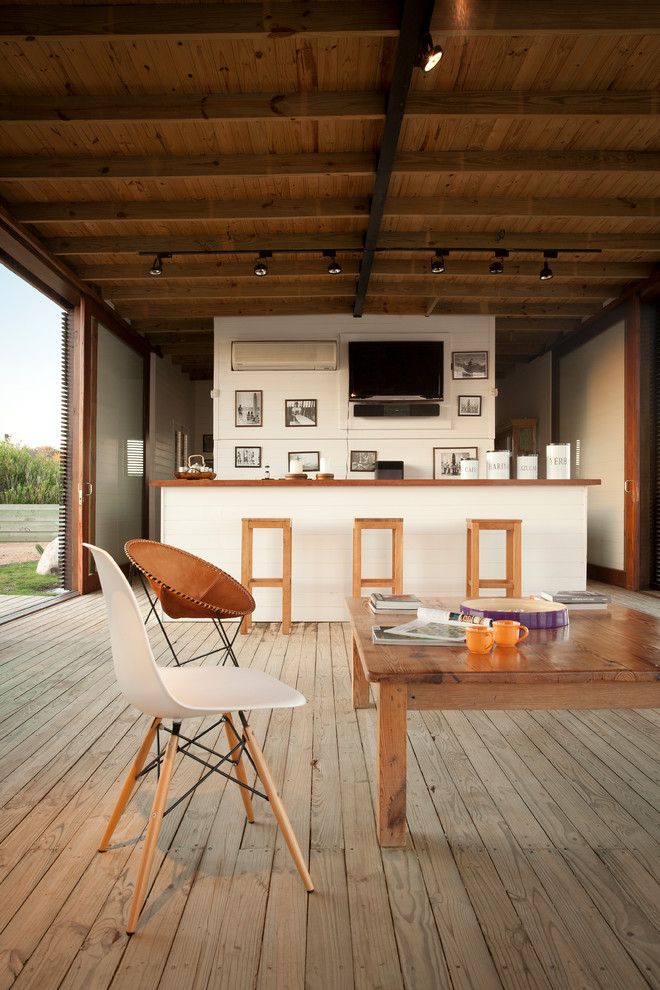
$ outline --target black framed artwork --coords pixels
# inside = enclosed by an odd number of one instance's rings
[[[235,468],[261,468],[261,446],[235,446]]]
[[[461,351],[463,352],[452,352],[452,375],[453,379],[483,379],[488,378],[488,351]]]
[[[292,399],[290,400],[285,400],[285,425],[288,427],[308,427],[317,425],[317,399]]]

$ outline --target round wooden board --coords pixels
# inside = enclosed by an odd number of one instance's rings
[[[526,598],[514,598],[493,597],[471,599],[464,601],[461,606],[461,610],[469,614],[495,619],[507,619],[519,621],[529,629],[550,628],[568,625],[569,621],[568,608],[562,604]]]

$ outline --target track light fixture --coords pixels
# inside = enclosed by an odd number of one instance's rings
[[[443,273],[445,271],[444,254],[446,252],[436,251],[434,258],[431,261],[431,272],[435,274]]]
[[[557,251],[548,251],[544,253],[544,259],[546,259],[543,267],[540,272],[539,277],[541,281],[551,280],[555,275],[550,267],[549,267],[547,259],[552,259],[557,258]]]
[[[269,251],[265,252],[260,252],[258,258],[254,266],[254,273],[256,276],[263,277],[267,275],[268,273],[267,259],[272,257],[272,252]]]
[[[442,47],[438,45],[434,46],[430,33],[425,33],[422,36],[415,60],[414,65],[423,69],[423,71],[428,72],[436,66],[442,57],[443,53]]]
[[[171,254],[162,254],[158,254],[155,258],[153,263],[148,273],[153,276],[158,276],[162,275],[162,260],[165,258],[172,258]]]
[[[328,273],[332,275],[336,275],[340,274],[342,270],[341,265],[336,259],[336,252],[332,249],[327,251],[323,251],[323,257],[329,259],[328,269]]]
[[[507,250],[494,250],[495,259],[491,264],[489,270],[490,274],[502,274],[504,270],[502,262],[502,258],[507,258],[509,253]]]

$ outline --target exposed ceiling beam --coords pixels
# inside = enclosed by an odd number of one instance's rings
[[[324,153],[256,155],[128,156],[49,158],[38,156],[19,156],[0,159],[0,178],[24,181],[45,178],[54,181],[61,179],[157,179],[212,176],[225,178],[306,176],[325,175],[371,176],[376,173],[377,155],[370,152]],[[640,172],[657,173],[660,169],[660,151],[585,150],[531,151],[513,150],[397,152],[392,170],[396,174],[414,174],[526,172],[613,172]]]
[[[598,0],[582,0],[578,3],[567,0],[553,0],[552,4],[532,4],[518,0],[498,0],[495,4],[490,0],[470,0],[470,3],[437,3],[431,21],[431,31],[434,36],[461,37],[468,35],[513,34],[527,36],[534,34],[608,34],[621,35],[645,33],[660,34],[660,10],[657,4],[643,0],[627,0],[626,5]]]
[[[12,205],[13,215],[22,222],[62,222],[83,221],[103,222],[150,221],[187,222],[193,220],[238,220],[251,219],[270,220],[309,218],[368,218],[369,200],[366,196],[348,199],[322,198],[231,200],[202,200],[179,202],[164,200],[153,201],[65,202],[24,203]]]
[[[386,114],[377,165],[368,223],[365,238],[353,314],[357,318],[362,316],[375,252],[378,242],[385,204],[389,188],[415,60],[423,33],[428,30],[430,16],[433,8],[434,0],[403,0],[400,34],[388,97]]]
[[[169,232],[163,235],[127,236],[95,236],[43,238],[43,242],[53,254],[59,256],[74,255],[158,253],[170,252],[232,253],[268,250],[283,252],[335,250],[351,252],[361,250],[363,235],[357,231],[347,233],[269,234],[225,235],[221,234],[175,235]],[[391,251],[451,249],[457,251],[482,249],[487,252],[498,249],[543,251],[548,250],[600,251],[610,249],[619,251],[656,252],[660,249],[660,233],[647,235],[595,233],[532,233],[442,231],[436,229],[425,231],[382,232],[379,239],[378,249]]]
[[[230,38],[274,40],[295,35],[336,37],[356,35],[396,36],[398,32],[398,9],[394,0],[362,0],[340,7],[329,3],[317,3],[171,4],[159,5],[157,18],[143,6],[110,7],[105,4],[83,6],[14,4],[3,7],[0,37],[8,39],[30,37],[108,39],[123,37]],[[431,30],[434,36],[457,37],[486,34],[522,35],[587,33],[623,35],[660,34],[660,9],[646,0],[629,0],[624,4],[604,3],[600,0],[583,0],[578,4],[565,0],[556,0],[550,5],[522,3],[518,0],[471,0],[470,4],[437,4],[431,20]]]
[[[304,92],[225,94],[193,94],[177,93],[145,94],[125,96],[119,95],[14,97],[4,94],[0,99],[0,122],[38,121],[63,123],[80,121],[99,122],[109,121],[118,122],[174,121],[181,122],[212,121],[282,121],[339,118],[381,119],[385,116],[386,94],[374,91],[346,92]],[[638,114],[644,115],[645,99]]]
[[[303,4],[294,2],[226,4],[216,3],[166,4],[158,5],[157,15],[150,5],[40,5],[24,3],[3,6],[0,22],[0,38],[60,38],[111,39],[121,37],[167,37],[205,40],[212,38],[275,40],[300,35],[307,37],[396,36],[398,32],[398,7],[394,0],[360,0],[359,3],[337,6],[330,3]]]
[[[566,332],[575,329],[576,320],[569,318],[558,318],[546,319],[530,317],[496,317],[495,323],[497,339],[500,340],[500,333],[504,337],[509,334],[524,332],[532,333],[538,331],[546,332],[551,329],[560,332]]]
[[[192,221],[257,219],[278,221],[282,219],[315,218],[368,218],[369,201],[365,196],[349,199],[311,198],[283,199],[167,201],[27,202],[12,205],[12,212],[16,219],[24,223],[89,221],[93,222],[166,221],[171,223]],[[383,208],[383,217],[474,216],[519,217],[651,218],[660,217],[660,199],[622,197],[609,199],[582,197],[437,197],[388,197]]]
[[[246,298],[344,296],[355,293],[355,281],[326,275],[322,281],[297,283],[255,278],[250,283],[228,280],[220,284],[214,281],[191,285],[179,282],[165,283],[159,279],[152,279],[150,283],[137,286],[126,286],[104,290],[104,296],[115,302],[144,299],[193,299],[242,297]],[[389,278],[381,282],[375,276],[370,280],[369,296],[433,296],[439,298],[530,298],[561,299],[580,298],[607,299],[617,294],[617,288],[609,284],[554,280],[550,282],[519,283],[501,282],[501,276],[491,276],[486,282],[464,282],[429,279],[429,284],[392,282]]]
[[[0,97],[0,121],[5,123],[44,122],[151,122],[241,121],[248,122],[335,119],[343,118],[382,119],[386,114],[387,94],[374,91],[310,92],[306,91],[232,94],[202,94],[166,93],[123,96],[118,94],[90,95]],[[405,107],[405,117],[480,118],[497,117],[615,117],[636,118],[657,117],[660,112],[660,92],[643,90],[567,91],[468,91],[410,92]]]
[[[532,316],[553,318],[559,316],[580,318],[593,316],[595,303],[580,300],[557,302],[550,300],[539,302],[471,298],[467,300],[441,300],[437,312],[450,315]],[[295,299],[282,300],[264,297],[253,299],[220,297],[214,300],[201,299],[196,301],[194,310],[197,318],[224,318],[237,316],[300,315],[300,307]],[[130,303],[130,317],[138,328],[143,320],[176,321],[190,317],[191,304],[189,299],[180,301],[149,299]],[[384,302],[377,297],[367,300],[364,313],[377,314],[402,314],[425,315],[428,297],[423,297],[408,297]],[[352,308],[349,300],[344,297],[334,298],[322,297],[318,299],[307,299],[305,307],[306,315],[341,313],[350,314]],[[120,302],[116,311],[123,313],[124,309]]]

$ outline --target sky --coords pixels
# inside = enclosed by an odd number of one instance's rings
[[[8,433],[13,442],[31,447],[50,446],[59,449],[61,424],[61,308],[6,268],[0,264],[0,297],[2,301],[0,322],[0,440]]]

